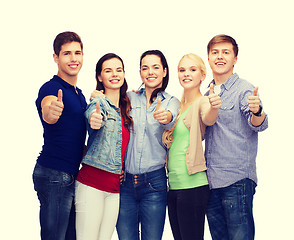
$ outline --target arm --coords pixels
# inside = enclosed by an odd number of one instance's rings
[[[63,111],[64,105],[63,106],[62,95],[62,91],[60,88],[58,92],[58,97],[51,95],[44,97],[41,102],[42,116],[43,119],[46,123],[51,124],[55,124],[59,119]]]
[[[205,112],[203,117],[203,121],[205,124],[205,125],[209,126],[213,125],[216,121],[218,117],[218,110],[221,106],[221,99],[219,95],[214,93],[213,90],[214,86],[212,83],[210,86],[209,96],[208,94],[209,104],[210,105],[209,107]]]
[[[265,113],[263,112],[262,111],[260,117],[257,113],[261,113],[259,112],[263,110],[261,109],[260,100],[257,94],[258,90],[258,87],[256,87],[253,92],[253,95],[248,97],[248,102],[249,110],[253,113],[250,120],[252,125],[256,127],[260,126],[264,121],[265,119]],[[257,114],[259,116],[257,116],[253,114]]]

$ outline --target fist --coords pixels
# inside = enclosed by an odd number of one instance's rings
[[[57,122],[62,114],[64,106],[62,99],[63,95],[63,93],[61,89],[58,90],[58,95],[57,100],[55,100],[51,101],[50,106],[49,104],[49,109],[47,117],[48,117],[49,122],[55,123],[56,122]]]
[[[258,88],[257,86],[254,90],[252,95],[248,97],[248,102],[249,110],[254,113],[257,113],[259,111],[260,105],[260,100],[257,94],[258,92]]]
[[[219,109],[221,106],[221,97],[217,94],[215,94],[213,88],[214,90],[214,86],[211,82],[210,87],[210,89],[208,97],[209,99],[210,104],[212,109]]]
[[[90,119],[90,125],[92,129],[96,129],[97,130],[101,128],[102,124],[102,120],[103,118],[101,114],[101,111],[99,102],[96,103],[96,108],[95,112],[92,113]]]
[[[155,110],[155,112],[153,114],[154,119],[163,124],[166,124],[170,122],[169,114],[170,114],[169,112],[164,109],[161,105],[161,99],[158,99],[157,104]]]

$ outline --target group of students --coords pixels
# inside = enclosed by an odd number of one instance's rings
[[[82,92],[77,86],[77,77],[83,63],[83,45],[79,36],[73,32],[64,32],[57,35],[54,41],[54,59],[58,67],[58,73],[41,87],[36,102],[37,109],[44,129],[44,144],[34,169],[33,176],[34,187],[40,202],[40,214],[41,236],[42,240],[111,240],[115,227],[120,240],[158,240],[162,238],[167,208],[173,237],[177,240],[203,239],[205,217],[206,213],[212,239],[229,240],[254,239],[254,223],[252,209],[253,198],[257,181],[256,172],[256,162],[258,132],[267,129],[268,119],[262,107],[257,88],[233,72],[237,59],[238,45],[232,37],[225,35],[218,35],[212,38],[207,46],[208,60],[214,78],[210,84],[208,92],[203,96],[200,87],[206,76],[206,68],[202,58],[192,53],[183,56],[178,65],[178,78],[184,92],[181,101],[165,92],[169,79],[169,70],[166,58],[160,50],[150,50],[143,53],[140,59],[140,73],[142,84],[140,90],[127,92],[128,87],[126,79],[123,60],[117,55],[113,53],[106,54],[99,59],[96,66],[96,89],[92,94],[88,105]],[[205,152],[201,145],[205,138]],[[89,136],[85,147],[86,132]]]

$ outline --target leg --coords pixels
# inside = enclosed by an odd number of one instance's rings
[[[102,220],[104,205],[104,197],[103,192],[91,187],[85,185],[77,181],[76,184],[76,195],[75,199],[76,211],[76,222],[77,236],[77,240],[97,240],[99,233],[100,229],[100,225]]]
[[[176,190],[169,190],[168,193],[168,201],[167,199],[168,205],[168,212],[169,220],[173,236],[175,240],[182,240],[180,231],[180,227],[178,222],[177,207],[177,201],[178,191]]]
[[[119,214],[117,224],[117,228],[118,238],[121,240],[139,240],[139,230],[138,209],[138,205],[135,194],[134,189],[134,188],[131,182],[126,181],[121,185],[120,196],[120,203]]]
[[[209,226],[210,232],[211,235],[213,240],[229,240],[229,237],[227,227],[225,214],[224,210],[222,206],[221,189],[214,189],[210,191],[210,196],[207,208],[207,213],[206,211]]]
[[[99,240],[111,240],[117,221],[119,208],[119,193],[105,193],[106,195],[104,208],[104,212],[99,235]]]
[[[166,213],[167,199],[167,183],[166,176],[159,176],[148,181],[148,184],[144,186],[144,192],[140,201],[139,214],[141,221],[142,236],[142,240],[160,240],[162,237],[164,226]]]
[[[179,190],[177,208],[178,221],[181,235],[181,239],[186,240],[203,240],[204,236],[204,231],[205,215],[207,204],[209,197],[209,189],[208,185],[204,185],[206,186],[196,187],[197,188]]]
[[[74,197],[74,177],[66,173],[46,168],[43,167],[37,164],[34,170],[33,176],[34,186],[38,196],[40,203],[40,214],[41,236],[42,240],[64,240],[66,235],[75,236],[75,229],[72,227],[69,228],[69,222],[70,214],[72,210],[73,201]],[[68,231],[72,231],[71,233]]]
[[[255,231],[253,215],[253,197],[255,193],[255,189],[256,185],[252,180],[248,179],[244,179],[224,189],[223,206],[225,212],[228,230],[229,235],[230,239],[235,240],[254,240]]]

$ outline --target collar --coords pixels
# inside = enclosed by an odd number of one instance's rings
[[[82,92],[81,91],[77,86],[76,88],[72,85],[65,81],[63,79],[56,75],[54,75],[52,79],[53,81],[57,81],[58,82],[65,88],[73,88],[77,90],[78,92]]]
[[[167,98],[167,93],[164,91],[160,92],[157,94],[157,97],[161,96],[161,99],[163,99]],[[143,87],[141,88],[137,91],[136,90],[136,94],[141,94],[139,95],[144,94],[145,96],[145,88]]]
[[[232,75],[222,84],[225,89],[228,90],[232,87],[239,77],[237,73],[235,73]],[[208,88],[209,88],[211,83],[215,84],[215,80],[214,79],[209,83]]]

